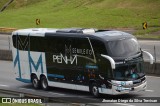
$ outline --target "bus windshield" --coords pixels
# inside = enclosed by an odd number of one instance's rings
[[[119,80],[134,80],[140,78],[144,76],[143,67],[143,63],[141,62],[137,63],[129,64],[127,65],[118,67],[113,71],[114,75],[114,79]]]
[[[136,39],[135,38],[131,38],[129,39],[125,39],[113,41],[109,41],[107,42],[109,50],[108,49],[110,56],[115,57],[127,57],[137,54],[139,51],[140,53],[140,48]]]

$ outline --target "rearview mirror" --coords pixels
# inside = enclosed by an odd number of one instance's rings
[[[153,64],[154,60],[154,56],[153,58],[152,54],[149,53],[149,52],[142,50],[143,53],[147,54],[148,57],[149,55],[150,60],[150,64]]]

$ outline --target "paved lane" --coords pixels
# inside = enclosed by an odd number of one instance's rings
[[[142,49],[147,51],[150,52],[155,58],[155,55],[156,53],[156,57],[157,61],[160,61],[160,41],[152,40],[139,40],[139,43]],[[155,47],[155,52],[154,54],[154,45]],[[146,57],[144,58],[148,60],[148,58]]]

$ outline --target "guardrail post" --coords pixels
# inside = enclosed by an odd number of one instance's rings
[[[19,97],[20,95],[20,98],[22,98],[24,97],[24,93],[20,93]]]
[[[156,49],[154,44],[154,52],[155,62],[156,64]]]
[[[8,36],[9,47],[9,51],[11,49],[10,46],[10,37]]]
[[[156,63],[157,62],[156,55],[156,48],[154,44],[154,53],[155,61],[155,65],[154,72],[157,68]]]
[[[44,104],[45,102],[44,106],[47,106],[48,100],[48,98],[44,98]]]

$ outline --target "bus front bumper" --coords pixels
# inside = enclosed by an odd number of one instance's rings
[[[112,89],[100,88],[99,89],[99,93],[104,94],[118,95],[123,94],[127,94],[136,92],[145,91],[147,87],[147,81],[144,82],[138,86],[132,87],[128,87],[128,88],[121,86],[122,87],[118,86],[112,86]]]

